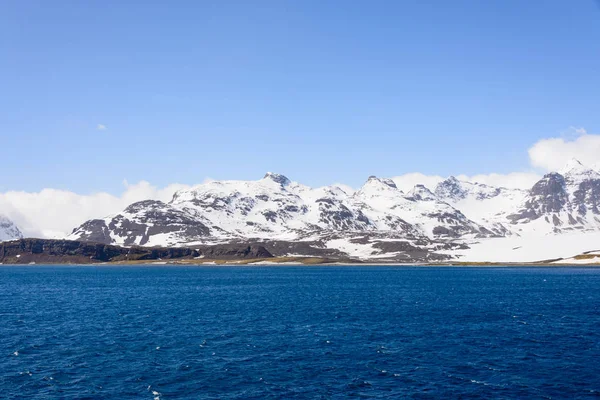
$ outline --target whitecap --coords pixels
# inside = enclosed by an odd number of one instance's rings
[[[159,392],[155,390],[151,390],[151,385],[149,385],[147,389],[149,392],[150,390],[153,396],[154,396],[154,400],[160,400],[160,396],[161,394]]]

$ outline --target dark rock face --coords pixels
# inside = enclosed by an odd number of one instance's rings
[[[378,178],[377,176],[371,175],[366,182],[373,181],[379,182],[391,188],[396,189],[397,189],[397,185],[395,183],[392,179],[384,178]]]
[[[125,238],[124,245],[128,246],[136,244],[145,245],[152,235],[174,233],[185,238],[189,242],[203,238],[210,234],[210,229],[191,215],[183,211],[159,201],[148,200],[135,203],[126,208],[123,213],[114,217],[107,223],[103,220],[90,220],[74,230],[72,234],[77,234],[80,240],[109,244],[114,242],[109,233]],[[136,215],[135,219],[129,219],[126,215]]]
[[[402,232],[413,235],[417,236],[418,234],[414,226],[405,221],[399,217],[390,215],[389,215],[385,217],[386,219],[386,225],[390,227],[394,232]]]
[[[252,245],[234,244],[207,246],[197,246],[193,248],[183,247],[134,247],[128,248],[111,245],[81,241],[40,239],[22,239],[14,241],[0,243],[0,263],[28,264],[32,262],[39,263],[71,263],[84,264],[102,262],[138,261],[164,259],[179,259],[201,257],[208,259],[239,259],[272,258],[272,254],[261,245]]]
[[[472,234],[486,236],[494,236],[494,233],[490,231],[470,220],[463,214],[460,211],[456,210],[453,212],[444,212],[427,214],[429,218],[435,219],[440,223],[445,225],[436,226],[433,230],[434,237],[450,237],[457,238],[467,234]]]
[[[285,186],[291,183],[291,181],[285,176],[280,174],[272,173],[267,173],[264,177],[264,179],[270,179],[275,182],[283,186]]]
[[[568,200],[568,196],[566,192],[566,184],[563,176],[557,173],[553,173],[545,175],[544,179],[537,182],[532,188],[530,192],[532,199],[529,205],[533,208],[537,208],[541,213],[558,212],[563,209]]]
[[[437,196],[433,193],[427,188],[421,184],[417,184],[413,189],[406,197],[408,199],[414,201],[435,201]]]
[[[512,223],[526,223],[543,217],[546,222],[552,226],[554,232],[573,230],[582,230],[597,229],[600,223],[600,179],[597,173],[584,167],[577,161],[576,164],[579,168],[566,172],[566,174],[552,173],[546,175],[533,186],[526,201],[521,209],[517,213],[507,216]]]
[[[435,194],[439,199],[453,201],[458,201],[467,198],[470,194],[478,200],[490,199],[502,194],[505,189],[506,188],[494,187],[483,184],[464,182],[459,181],[456,177],[451,176],[437,185],[435,189]]]
[[[551,173],[546,175],[531,188],[528,199],[525,203],[523,208],[516,213],[507,217],[511,222],[516,223],[523,220],[534,220],[545,214],[556,213],[564,210],[569,200],[565,180],[561,174],[555,173]]]
[[[367,217],[363,214],[361,210],[351,210],[339,200],[331,198],[321,198],[316,200],[319,210],[319,222],[324,224],[331,229],[340,230],[362,231],[369,229],[370,223]]]
[[[578,189],[574,193],[574,197],[573,204],[579,214],[586,214],[587,211],[591,211],[592,213],[597,215],[600,214],[600,180],[587,180],[580,183]]]
[[[108,227],[105,222],[105,221],[97,219],[87,221],[79,227],[74,229],[72,233],[74,234],[76,233],[80,235],[81,240],[99,243],[110,244],[112,241]]]
[[[439,198],[446,199],[444,198],[460,200],[466,197],[467,193],[461,186],[459,181],[453,176],[451,176],[438,184],[435,189],[435,193]]]

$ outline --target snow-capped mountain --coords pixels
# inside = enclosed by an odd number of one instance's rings
[[[600,230],[600,173],[576,160],[572,160],[561,171],[547,174],[532,187],[521,206],[516,212],[508,216],[509,220],[518,227],[519,231],[544,233],[549,232],[582,231],[593,231]]]
[[[10,220],[7,217],[0,215],[0,242],[5,241],[23,238],[22,234],[18,227]]]
[[[473,220],[492,229],[500,234],[509,235],[512,233],[508,225],[510,221],[507,219],[507,215],[512,213],[522,202],[528,191],[517,189],[512,189],[501,187],[496,187],[484,184],[461,181],[452,176],[436,185],[435,193],[438,198],[448,203],[461,210]]]
[[[398,237],[455,238],[467,236],[475,237],[503,235],[503,231],[488,228],[469,219],[462,212],[440,199],[423,185],[418,185],[407,194],[398,189],[392,180],[371,176],[359,190],[350,195],[336,185],[314,189],[291,181],[283,175],[268,173],[259,181],[214,181],[186,190],[176,192],[168,204],[150,200],[132,204],[119,214],[100,219],[88,221],[73,231],[71,238],[126,245],[172,245],[219,240],[243,239],[294,240],[320,237],[337,233],[388,233]]]
[[[74,231],[71,237],[127,245],[173,245],[193,242],[238,239],[295,239],[323,231],[347,230],[354,231],[366,231],[375,229],[360,211],[352,208],[348,196],[343,190],[335,186],[315,189],[293,182],[283,175],[268,173],[259,181],[214,181],[197,186],[191,189],[176,192],[169,204],[153,201],[141,202],[132,205],[119,214],[98,220],[88,221]]]
[[[600,173],[573,160],[562,171],[547,174],[529,190],[511,189],[463,181],[450,177],[437,185],[433,191],[423,185],[417,185],[406,193],[399,189],[393,180],[372,176],[355,192],[349,193],[337,186],[313,188],[292,181],[280,174],[268,173],[261,179],[254,181],[214,181],[176,192],[169,203],[147,200],[132,204],[118,214],[88,221],[73,231],[69,238],[122,245],[169,246],[231,242],[270,242],[283,254],[344,254],[370,258],[415,259],[414,254],[421,254],[423,260],[430,260],[444,252],[452,252],[459,248],[463,250],[488,238],[520,237],[535,234],[559,233],[576,230],[600,232]]]
[[[416,231],[430,238],[441,237],[460,237],[464,235],[494,235],[492,231],[468,219],[464,214],[447,203],[442,201],[423,185],[416,185],[406,196],[391,180],[382,179],[372,176],[361,189],[356,192],[352,197],[355,205],[362,210],[372,223],[376,225],[378,230],[394,230],[398,221],[410,224]]]

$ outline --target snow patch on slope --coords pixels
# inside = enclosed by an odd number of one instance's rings
[[[492,238],[480,241],[467,242],[470,248],[466,249],[453,251],[452,254],[456,255],[459,261],[478,262],[534,262],[572,257],[598,247],[600,243],[600,232],[583,233],[576,233],[552,234],[541,236],[514,236],[503,238]]]

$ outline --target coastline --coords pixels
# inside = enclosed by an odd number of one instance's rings
[[[73,265],[108,266],[114,265],[129,266],[239,266],[396,266],[419,267],[577,267],[600,267],[600,251],[596,250],[561,258],[549,258],[533,261],[473,261],[447,258],[434,260],[422,256],[418,257],[409,253],[405,254],[403,259],[361,259],[348,256],[298,255],[289,255],[274,246],[251,243],[232,243],[213,245],[199,245],[192,247],[148,247],[134,246],[128,247],[81,241],[46,239],[23,239],[15,241],[0,242],[0,266]]]
[[[113,267],[117,266],[130,267],[210,267],[218,268],[233,267],[356,267],[402,267],[425,268],[437,268],[441,267],[454,268],[470,267],[475,268],[580,268],[600,268],[600,263],[560,263],[543,261],[539,262],[466,262],[423,263],[378,262],[360,261],[342,261],[327,259],[321,259],[299,260],[295,258],[286,259],[279,256],[276,260],[265,259],[226,260],[222,259],[185,260],[131,261],[117,261],[88,263],[66,262],[18,263],[0,263],[0,267],[22,267],[55,266],[92,267]]]

